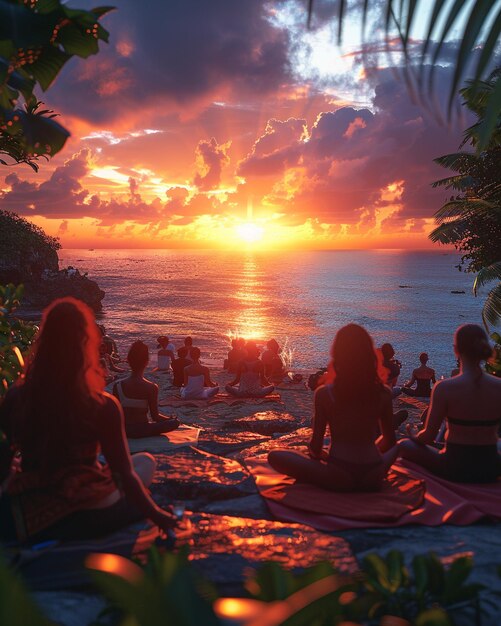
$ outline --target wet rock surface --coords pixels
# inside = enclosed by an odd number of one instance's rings
[[[185,541],[190,547],[191,561],[214,583],[224,588],[225,593],[232,587],[242,585],[246,568],[259,565],[271,560],[279,562],[285,567],[294,570],[302,569],[314,562],[325,560],[335,563],[341,572],[348,573],[356,571],[357,565],[347,541],[340,537],[318,532],[308,526],[264,520],[251,520],[240,517],[205,515],[192,515],[192,532],[178,540],[181,544]]]
[[[186,500],[204,503],[224,499],[229,499],[256,492],[254,481],[247,470],[237,461],[191,448],[181,450],[175,453],[167,455],[156,455],[158,467],[152,489],[155,498],[160,505],[166,505],[175,500]]]
[[[277,433],[287,433],[297,429],[297,420],[292,416],[286,413],[280,413],[276,411],[260,411],[250,416],[234,419],[224,424],[225,429],[232,431],[243,432],[247,431],[264,435],[273,435]]]

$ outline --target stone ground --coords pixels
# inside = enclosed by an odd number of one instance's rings
[[[274,521],[245,466],[245,458],[278,445],[301,447],[307,438],[312,408],[312,392],[303,384],[282,383],[279,387],[282,401],[261,405],[248,404],[232,406],[217,404],[202,408],[183,407],[171,410],[182,422],[202,428],[198,449],[184,449],[156,456],[160,467],[151,490],[155,500],[162,506],[176,500],[185,500],[191,532],[180,534],[179,543],[189,543],[194,565],[216,585],[222,595],[242,595],[245,572],[268,560],[276,560],[291,568],[302,568],[321,560],[329,560],[346,572],[355,571],[358,561],[370,552],[385,553],[392,549],[400,550],[411,560],[414,555],[432,550],[445,560],[464,554],[472,555],[475,561],[474,580],[492,588],[501,589],[496,569],[501,563],[501,537],[497,525],[485,523],[467,527],[445,525],[437,528],[413,527],[343,531],[332,533],[319,532],[310,527]],[[103,600],[95,595],[77,590],[35,592],[35,597],[51,618],[66,626],[87,626],[103,606]],[[493,593],[487,592],[483,604],[486,610],[483,626],[496,626],[500,623],[501,603]],[[160,385],[160,399],[172,390],[167,374],[151,372],[150,378]],[[410,422],[418,421],[421,409],[397,398],[394,409],[407,408]],[[223,387],[229,380],[228,373],[216,372],[213,378]]]

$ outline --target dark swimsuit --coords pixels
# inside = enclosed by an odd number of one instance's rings
[[[471,444],[460,444],[447,442],[445,450],[441,455],[443,465],[441,475],[448,480],[463,483],[489,483],[496,482],[498,477],[501,473],[501,459],[495,443],[483,445]],[[459,426],[474,427],[488,427],[499,425],[500,420],[464,420],[448,418],[448,423]]]

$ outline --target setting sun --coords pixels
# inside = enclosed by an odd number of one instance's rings
[[[248,243],[252,243],[257,242],[261,240],[263,236],[263,228],[253,223],[244,223],[236,226],[236,231],[239,237],[243,240]]]

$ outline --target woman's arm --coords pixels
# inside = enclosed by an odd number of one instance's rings
[[[432,374],[431,381],[434,385],[436,382],[436,375],[435,370],[432,369]]]
[[[150,415],[153,421],[157,422],[161,420],[163,416],[161,417],[158,410],[158,385],[150,382],[151,386],[149,392],[148,399],[148,403]]]
[[[308,450],[311,457],[318,459],[322,458],[323,444],[325,434],[327,425],[327,419],[324,404],[322,397],[325,393],[325,388],[320,388],[315,391],[314,402],[314,415],[312,421],[312,435],[308,446]]]
[[[412,386],[416,381],[416,374],[414,369],[412,375],[412,376],[410,380],[405,385],[405,387],[412,387]]]
[[[446,389],[443,384],[448,381],[439,381],[432,389],[428,414],[424,428],[415,435],[408,430],[411,440],[424,445],[433,443],[439,431],[441,425],[447,414]]]
[[[102,414],[98,420],[99,431],[99,439],[103,453],[113,473],[118,476],[125,496],[131,504],[136,508],[147,518],[164,530],[173,527],[176,519],[156,505],[149,495],[140,479],[134,471],[125,433],[123,412],[119,403],[113,396],[106,394],[105,404],[102,410]]]
[[[188,383],[189,374],[188,374],[187,370],[189,366],[189,365],[184,368],[184,386],[187,387]]]
[[[395,431],[393,425],[393,410],[391,392],[385,390],[382,399],[380,425],[381,435],[376,442],[380,452],[384,453],[396,445],[396,440]]]

